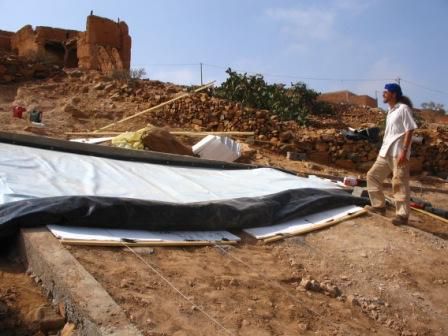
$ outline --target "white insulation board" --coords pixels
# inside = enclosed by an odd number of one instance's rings
[[[177,242],[192,241],[220,241],[224,240],[233,241],[239,241],[240,238],[226,231],[156,231],[134,230],[112,229],[77,227],[73,227],[54,225],[48,225],[47,228],[58,238],[64,240],[100,241],[119,241],[124,238],[133,240],[137,242],[154,242],[173,241]]]
[[[225,170],[206,168],[178,167],[146,163],[124,161],[48,150],[10,144],[0,143],[0,204],[27,199],[58,196],[97,196],[122,197],[178,203],[184,203],[230,199],[242,197],[258,197],[291,189],[308,188],[329,189],[340,188],[335,183],[318,178],[307,178],[299,177],[270,168]]]
[[[257,239],[263,239],[277,235],[293,233],[303,229],[311,229],[313,227],[331,220],[335,220],[356,212],[363,209],[361,207],[355,206],[347,206],[324,211],[306,216],[294,219],[277,225],[246,229],[244,231]]]

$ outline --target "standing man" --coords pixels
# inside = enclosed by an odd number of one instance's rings
[[[412,104],[408,97],[403,96],[401,88],[397,83],[386,84],[383,94],[383,101],[389,105],[386,121],[386,126],[382,146],[376,161],[367,174],[367,188],[372,206],[368,207],[370,211],[381,214],[385,214],[385,197],[383,191],[383,180],[393,173],[392,185],[396,209],[396,217],[391,221],[395,225],[400,225],[407,224],[410,211],[410,188],[409,184],[410,180],[409,165],[410,153],[413,130],[417,127],[412,115]]]

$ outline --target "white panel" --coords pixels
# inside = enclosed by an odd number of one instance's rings
[[[248,234],[258,239],[262,239],[280,234],[286,234],[294,232],[300,229],[311,228],[317,225],[331,220],[335,220],[360,210],[363,208],[356,206],[347,206],[324,211],[288,221],[277,225],[260,227],[247,229],[244,229]]]
[[[147,242],[178,241],[219,241],[223,240],[238,241],[241,239],[227,231],[156,231],[134,230],[112,229],[77,227],[73,227],[54,225],[47,225],[48,228],[57,238],[64,239],[94,241],[119,241],[123,238],[130,239],[140,242],[149,241]]]
[[[102,137],[98,138],[85,138],[73,139],[69,140],[72,142],[76,142],[92,144],[96,144],[108,141],[109,141],[114,138],[112,137]]]
[[[229,162],[232,162],[239,158],[241,154],[240,144],[230,138],[222,136],[208,135],[196,144],[192,146],[193,153],[198,154],[201,158],[206,159],[217,160]]]

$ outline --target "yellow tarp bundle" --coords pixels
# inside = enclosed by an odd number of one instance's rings
[[[144,149],[144,145],[141,140],[142,136],[142,135],[146,129],[147,128],[143,128],[143,129],[133,132],[125,132],[115,137],[111,140],[113,146],[118,147],[131,149],[142,150]]]

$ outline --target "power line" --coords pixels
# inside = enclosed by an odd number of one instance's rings
[[[265,73],[253,71],[249,71],[235,68],[234,70],[238,72],[245,73],[252,75],[262,75],[266,77],[283,78],[287,78],[299,80],[327,81],[342,82],[378,82],[395,81],[408,83],[415,86],[419,87],[432,92],[441,94],[448,95],[448,92],[436,89],[431,88],[425,85],[417,83],[416,82],[401,78],[343,78],[321,77],[316,77],[297,75],[277,74]],[[216,64],[204,63],[157,63],[141,65],[134,65],[137,66],[149,67],[152,66],[195,66],[195,67],[199,65],[201,70],[201,76],[202,74],[202,68],[206,66],[207,67],[222,69],[226,69],[231,68],[230,66],[218,65]]]
[[[421,84],[411,81],[405,79],[401,79],[402,81],[410,84],[427,90],[430,91],[437,93],[448,95],[448,92],[442,91],[437,89],[433,89]]]
[[[133,65],[137,67],[141,66],[143,67],[156,66],[197,66],[201,63],[155,63],[151,64],[139,64]]]
[[[235,69],[235,71],[248,73],[249,74],[258,74],[269,77],[276,77],[296,79],[312,80],[325,81],[336,81],[340,82],[349,81],[361,81],[365,82],[370,81],[381,81],[381,82],[385,81],[394,80],[393,78],[380,78],[376,79],[360,78],[322,78],[303,76],[297,75],[275,74],[256,72],[252,71],[248,71],[240,69]],[[216,68],[227,69],[229,68],[229,66],[225,66],[205,63],[203,65]]]

